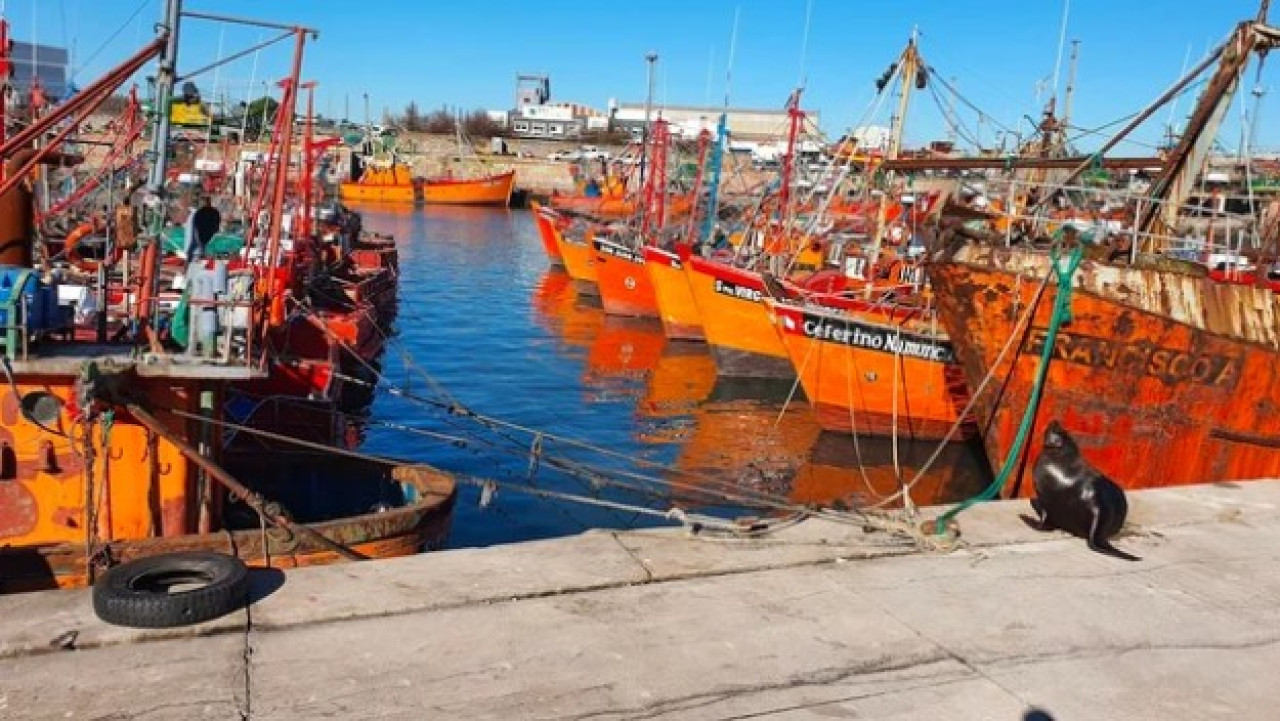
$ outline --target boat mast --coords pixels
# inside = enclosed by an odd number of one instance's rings
[[[922,67],[917,47],[917,30],[913,29],[910,39],[898,62],[899,70],[901,74],[899,99],[895,113],[891,121],[890,143],[887,154],[887,159],[896,161],[901,151],[902,139],[905,122],[905,118],[909,105],[912,89],[918,73]]]
[[[703,127],[698,136],[698,157],[694,181],[692,188],[693,197],[688,226],[685,235],[688,240],[685,242],[691,242],[698,227],[700,203],[708,150],[710,144],[711,136],[708,130]]]
[[[168,160],[167,150],[171,126],[169,106],[172,100],[175,81],[181,9],[181,0],[167,0],[166,6],[159,31],[166,41],[159,56],[156,83],[155,108],[157,115],[157,124],[152,141],[152,153],[154,160],[148,178],[147,191],[159,197],[164,194]]]
[[[1065,92],[1062,116],[1059,125],[1060,132],[1059,139],[1059,152],[1064,155],[1067,153],[1067,131],[1071,118],[1077,71],[1079,40],[1072,40],[1072,46],[1069,64],[1069,70]]]
[[[727,141],[727,112],[722,112],[719,117],[715,142],[710,150],[709,169],[709,181],[708,198],[701,228],[699,239],[705,242],[711,238],[717,218],[724,149]]]
[[[793,93],[788,101],[787,108],[789,123],[788,137],[786,151],[783,158],[781,172],[781,186],[779,192],[779,215],[785,227],[790,218],[790,202],[791,198],[790,187],[794,171],[796,146],[800,128],[806,115],[799,107],[803,88],[797,88]]]
[[[649,52],[645,56],[648,67],[647,91],[644,116],[644,124],[642,138],[642,148],[639,173],[639,183],[643,189],[646,178],[646,166],[644,148],[650,139],[651,131],[650,119],[652,108],[652,101],[654,90],[654,67],[659,55],[655,52]]]
[[[152,301],[157,296],[159,279],[159,260],[166,209],[165,196],[169,137],[171,128],[170,109],[175,81],[181,10],[181,0],[167,0],[158,34],[165,41],[158,58],[154,109],[157,117],[152,143],[151,153],[153,160],[146,186],[147,195],[158,200],[146,225],[148,234],[152,236],[142,254],[139,280],[141,289],[138,302],[138,317],[141,326],[145,328],[153,351],[158,350],[158,314],[153,314]]]
[[[1241,22],[1233,35],[1218,52],[1219,65],[1195,107],[1179,142],[1168,154],[1163,171],[1153,180],[1149,206],[1143,209],[1138,226],[1139,236],[1166,233],[1176,227],[1178,212],[1190,193],[1196,178],[1204,167],[1219,127],[1240,81],[1242,74],[1254,51],[1264,52],[1280,43],[1280,31],[1265,25],[1260,21]],[[1269,1],[1264,0],[1259,16],[1264,18]]]
[[[898,70],[901,74],[900,81],[899,101],[894,116],[891,121],[891,135],[886,160],[896,160],[900,154],[906,115],[913,86],[922,84],[920,78],[925,69],[917,48],[917,29],[913,28],[911,36],[897,64]],[[891,169],[886,175],[886,186],[880,198],[868,266],[872,271],[872,276],[867,282],[866,293],[871,294],[875,274],[882,248],[887,215],[889,196],[895,177],[895,172]]]
[[[740,8],[736,8],[730,43],[729,57],[726,72],[725,93],[722,111],[718,119],[715,143],[710,152],[710,177],[708,199],[699,239],[705,243],[711,239],[717,219],[723,157],[728,138],[727,119],[731,93],[733,64],[735,60],[738,25]]]
[[[665,199],[667,180],[666,163],[669,135],[667,121],[660,117],[654,122],[649,147],[651,170],[644,189],[644,213],[642,218],[641,231],[642,240],[647,238],[651,233],[655,234],[664,229],[666,209]]]
[[[12,66],[9,57],[8,20],[0,16],[0,145],[4,145],[6,138],[7,114],[6,101],[10,84],[11,70]],[[4,176],[4,164],[0,162],[0,181]]]

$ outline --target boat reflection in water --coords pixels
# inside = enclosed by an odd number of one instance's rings
[[[568,274],[549,270],[535,285],[533,307],[539,324],[557,337],[560,358],[584,362],[581,381],[588,404],[626,403],[634,406],[632,438],[655,450],[639,455],[671,464],[666,468],[634,468],[674,484],[674,490],[660,489],[682,507],[725,516],[745,515],[742,507],[725,498],[738,492],[761,494],[787,503],[851,507],[901,507],[900,498],[888,499],[899,490],[892,439],[862,437],[822,431],[803,393],[789,380],[718,377],[717,367],[705,344],[667,339],[662,327],[652,320],[608,317],[593,299],[579,297]],[[946,503],[973,495],[990,481],[990,472],[979,444],[949,444],[911,492],[916,504]],[[901,479],[910,482],[937,447],[937,442],[900,440],[896,449]]]
[[[809,461],[798,470],[791,484],[789,499],[795,503],[825,506],[839,505],[851,508],[900,508],[903,502],[896,495],[899,489],[899,473],[895,471],[893,440],[881,437],[856,438],[849,434],[823,432],[810,451]],[[932,505],[950,503],[975,495],[991,482],[992,476],[980,441],[947,444],[934,462],[911,490],[911,498],[916,505]],[[939,446],[937,441],[909,441],[899,439],[897,452],[902,483],[910,483]]]
[[[589,349],[583,383],[588,393],[602,393],[614,397],[620,395],[637,401],[644,393],[645,382],[661,358],[666,339],[657,321],[609,316],[605,316]]]
[[[716,383],[716,365],[703,344],[669,341],[665,346],[646,383],[644,393],[637,403],[636,410],[639,438],[646,443],[683,443],[692,435],[698,408],[710,395]]]
[[[592,347],[606,317],[597,300],[580,298],[575,290],[572,278],[562,271],[548,270],[537,282],[534,289],[533,306],[534,313],[540,326],[557,337],[562,344],[570,349],[587,350]],[[570,353],[573,358],[581,358],[581,353]]]
[[[740,489],[797,504],[867,508],[880,503],[889,508],[901,506],[901,499],[889,498],[899,489],[892,439],[855,436],[822,431],[801,394],[787,402],[791,382],[717,378],[715,364],[703,346],[675,344],[661,356],[636,411],[641,420],[641,437],[648,443],[683,443],[669,480],[705,486],[710,494]],[[974,495],[992,480],[980,443],[948,443],[911,491],[915,504],[947,503]],[[898,468],[904,482],[910,482],[938,447],[936,442],[898,440],[897,448]],[[706,498],[690,497],[686,501],[705,502]]]

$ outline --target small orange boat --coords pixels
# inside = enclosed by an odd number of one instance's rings
[[[342,182],[340,186],[340,197],[345,202],[377,202],[414,203],[417,196],[415,182],[411,175],[410,167],[399,162],[386,167],[370,166],[366,168],[357,180]]]
[[[949,339],[923,312],[911,308],[896,309],[890,314],[824,308],[765,299],[765,305],[823,430],[878,436],[892,436],[912,440],[936,440],[946,437],[970,398]],[[975,429],[971,421],[963,425],[959,440],[973,435]]]
[[[592,250],[597,272],[597,286],[605,313],[612,315],[657,318],[659,314],[655,290],[642,253],[616,240],[597,233],[592,241]]]
[[[105,557],[116,564],[158,554],[191,551],[231,552],[253,567],[293,568],[334,563],[345,559],[331,548],[311,536],[282,533],[273,528],[265,531],[252,519],[241,528],[225,528],[220,532],[191,532],[169,535],[105,540],[96,546],[94,558],[86,557],[84,540],[74,539],[51,543],[0,547],[0,594],[48,589],[85,587],[91,580],[89,569]],[[456,497],[456,482],[450,475],[427,466],[414,465],[381,470],[387,489],[401,500],[387,508],[380,504],[361,515],[335,519],[318,518],[301,524],[315,534],[369,559],[405,556],[442,548],[449,534]],[[350,472],[356,471],[349,462],[326,455],[323,463]],[[161,464],[165,467],[180,459],[172,458]]]
[[[667,337],[674,340],[705,341],[701,315],[694,299],[684,267],[681,252],[687,260],[687,246],[675,252],[655,246],[646,246],[642,250],[658,306],[658,314]]]
[[[561,216],[550,208],[546,207],[533,200],[530,205],[543,247],[552,266],[563,267],[564,263],[556,238],[557,230],[557,224],[561,223]]]
[[[591,244],[595,234],[595,229],[578,228],[556,229],[557,246],[564,262],[566,272],[575,280],[575,287],[579,294],[598,296],[598,273],[593,250]]]
[[[515,170],[474,178],[437,177],[425,179],[422,184],[424,201],[429,204],[474,205],[508,205],[515,181]]]

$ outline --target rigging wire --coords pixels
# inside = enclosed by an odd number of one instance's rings
[[[138,5],[130,16],[107,38],[95,49],[88,59],[78,65],[76,69],[72,71],[70,80],[73,80],[88,66],[118,37],[119,37],[140,14],[150,4],[151,0],[142,0]]]

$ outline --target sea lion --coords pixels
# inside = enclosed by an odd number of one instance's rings
[[[1043,449],[1034,466],[1033,477],[1036,495],[1030,502],[1038,517],[1040,530],[1060,529],[1085,538],[1091,550],[1126,560],[1136,561],[1141,559],[1114,548],[1108,540],[1123,526],[1127,513],[1127,502],[1124,491],[1116,483],[1093,467],[1082,457],[1075,441],[1056,419],[1050,423],[1044,433]]]

